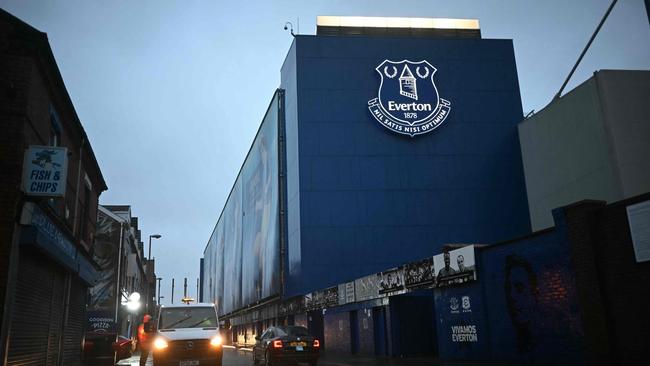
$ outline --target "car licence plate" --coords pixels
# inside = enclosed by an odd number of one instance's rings
[[[197,366],[199,365],[199,361],[197,360],[184,360],[179,362],[179,366]]]
[[[303,349],[304,351],[303,346],[296,346],[296,351],[303,351]]]

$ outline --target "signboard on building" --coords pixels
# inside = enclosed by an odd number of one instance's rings
[[[405,281],[405,286],[408,288],[419,288],[430,287],[435,284],[435,271],[433,257],[429,257],[419,261],[409,263],[403,266]]]
[[[646,201],[632,205],[631,205],[626,208],[630,230],[636,261],[637,262],[641,262],[650,261],[650,201]]]
[[[426,60],[422,60],[415,62],[407,60],[397,61],[385,60],[375,68],[381,79],[377,98],[368,101],[368,108],[373,116],[382,126],[396,133],[408,135],[412,137],[430,132],[441,125],[449,115],[451,107],[450,101],[440,98],[432,76],[438,70]]]
[[[474,249],[474,245],[469,245],[462,248],[454,250],[437,255],[433,258],[434,264],[434,268],[438,270],[436,284],[437,287],[464,283],[476,279],[476,271]]]
[[[118,277],[117,271],[120,252],[120,240],[122,240],[122,225],[118,218],[105,208],[100,206],[98,210],[97,226],[93,251],[93,259],[100,269],[98,282],[89,289],[88,309],[95,311],[108,311],[115,307],[117,293],[116,289]],[[128,259],[122,266],[126,265],[128,269]],[[127,276],[133,275],[127,272]]]
[[[367,276],[354,280],[355,301],[359,302],[374,299],[380,297],[379,292],[379,280],[376,274],[371,275]]]
[[[67,149],[64,147],[40,146],[30,146],[26,151],[24,156],[23,169],[22,190],[26,195],[59,197],[65,196],[67,172]]]
[[[87,323],[86,327],[87,331],[97,333],[115,333],[117,328],[115,323],[114,314],[110,311],[88,311],[87,316]]]
[[[336,306],[339,304],[338,285],[321,291],[316,291],[305,295],[305,306],[307,310],[311,310],[330,307]]]
[[[339,305],[355,302],[355,298],[354,281],[342,284],[338,284],[338,289]]]
[[[379,273],[376,275],[378,279],[379,294],[383,294],[399,292],[399,293],[404,292],[404,272],[400,269],[394,269]]]

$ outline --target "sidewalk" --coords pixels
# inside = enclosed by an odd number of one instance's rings
[[[121,366],[139,366],[140,354],[139,352],[134,352],[133,356],[127,359],[120,360],[116,365]],[[147,361],[147,366],[151,366],[153,365],[153,361],[151,355],[150,355]]]

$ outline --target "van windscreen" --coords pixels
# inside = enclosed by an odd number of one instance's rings
[[[214,308],[210,307],[190,307],[184,308],[180,307],[178,308],[162,308],[160,318],[160,329],[196,328],[212,327],[216,327],[218,326],[216,314]]]

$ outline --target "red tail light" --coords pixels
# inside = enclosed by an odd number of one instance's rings
[[[320,346],[320,341],[316,339],[316,340],[313,341],[313,347],[315,348],[319,348]]]
[[[274,341],[273,342],[273,348],[282,348],[283,346],[282,341],[280,340],[276,340]]]

